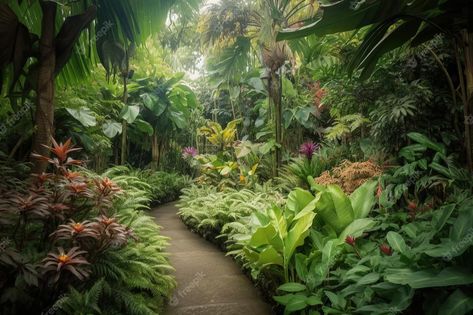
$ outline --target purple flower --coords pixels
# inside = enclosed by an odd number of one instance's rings
[[[192,158],[190,157],[195,157],[198,153],[197,149],[193,147],[184,147],[182,151],[182,157],[185,159]]]
[[[319,145],[315,143],[312,141],[307,141],[300,146],[300,148],[299,152],[304,155],[310,160],[315,152],[315,151],[319,149]]]

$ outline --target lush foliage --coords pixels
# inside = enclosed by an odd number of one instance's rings
[[[149,200],[148,193],[142,188],[148,185],[133,176],[100,176],[77,166],[83,162],[71,158],[69,154],[77,150],[69,140],[64,143],[53,142],[53,147],[49,148],[53,154],[52,158],[36,156],[47,159],[54,171],[33,177],[28,181],[17,182],[15,169],[5,166],[9,179],[1,186],[2,198],[0,208],[2,246],[0,256],[0,268],[2,275],[2,314],[37,313],[61,310],[68,314],[74,314],[79,310],[94,314],[102,313],[153,314],[160,311],[174,286],[174,280],[169,274],[171,267],[163,251],[168,241],[159,234],[159,228],[149,216],[141,211],[148,208]]]
[[[112,177],[116,180],[121,180],[122,178],[126,181],[130,178],[136,178],[140,183],[140,188],[146,192],[146,196],[150,199],[152,205],[158,205],[177,200],[181,194],[181,190],[190,185],[191,181],[189,177],[174,173],[170,173],[162,171],[131,169],[125,166],[118,166],[109,169],[103,173],[104,176]]]

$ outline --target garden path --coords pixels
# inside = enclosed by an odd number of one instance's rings
[[[167,315],[271,315],[271,307],[263,301],[258,291],[231,258],[226,256],[214,245],[188,230],[178,216],[176,205],[172,203],[154,209],[152,213],[162,228],[161,233],[171,239],[169,249],[171,263],[176,270],[175,275],[178,285],[165,313]]]

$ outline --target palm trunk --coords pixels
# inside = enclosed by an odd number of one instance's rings
[[[280,77],[275,71],[271,71],[268,87],[269,98],[274,108],[274,122],[275,138],[277,146],[275,150],[275,155],[273,169],[273,175],[278,177],[279,169],[282,165],[282,149],[283,145],[282,140],[282,103],[281,82]]]
[[[49,150],[42,145],[50,146],[54,131],[53,129],[54,123],[54,75],[56,63],[55,46],[55,20],[57,8],[57,3],[50,1],[41,1],[42,17],[42,31],[40,41],[40,51],[38,77],[37,92],[37,99],[35,119],[36,129],[33,140],[32,148],[35,153],[49,157]],[[47,161],[35,159],[33,159],[34,165],[32,171],[37,174],[45,171],[47,167]]]

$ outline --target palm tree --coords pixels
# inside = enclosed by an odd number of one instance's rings
[[[275,160],[273,171],[275,176],[282,162],[282,80],[282,68],[292,57],[292,52],[287,42],[277,42],[276,37],[279,31],[293,25],[293,21],[311,17],[316,11],[315,1],[305,0],[294,1],[288,0],[258,0],[254,5],[247,2],[237,2],[229,0],[224,0],[216,4],[211,5],[204,17],[202,25],[203,33],[202,39],[204,43],[215,49],[219,49],[218,62],[216,62],[213,70],[223,75],[227,82],[239,82],[239,78],[242,74],[242,69],[249,69],[255,66],[255,55],[258,63],[266,69],[267,91],[274,113],[274,132],[276,141]]]
[[[36,126],[32,150],[41,155],[48,155],[47,149],[43,145],[50,145],[54,130],[54,102],[55,80],[64,68],[62,78],[67,82],[87,74],[89,68],[99,59],[109,75],[119,72],[123,77],[128,76],[126,64],[126,55],[123,48],[142,43],[149,35],[158,31],[164,22],[170,8],[177,3],[188,1],[158,0],[84,0],[62,2],[45,0],[28,1],[2,0],[0,7],[0,51],[0,68],[2,72],[9,64],[13,64],[12,83],[11,91],[18,85],[20,74],[25,72],[26,79],[21,89],[28,91],[34,89],[36,93],[36,111],[35,120]],[[43,172],[47,165],[44,161],[34,160],[34,172]],[[34,51],[35,44],[39,40],[39,51]],[[66,67],[69,60],[72,65]],[[22,17],[23,25],[18,17]],[[86,34],[81,35],[86,28]]]

